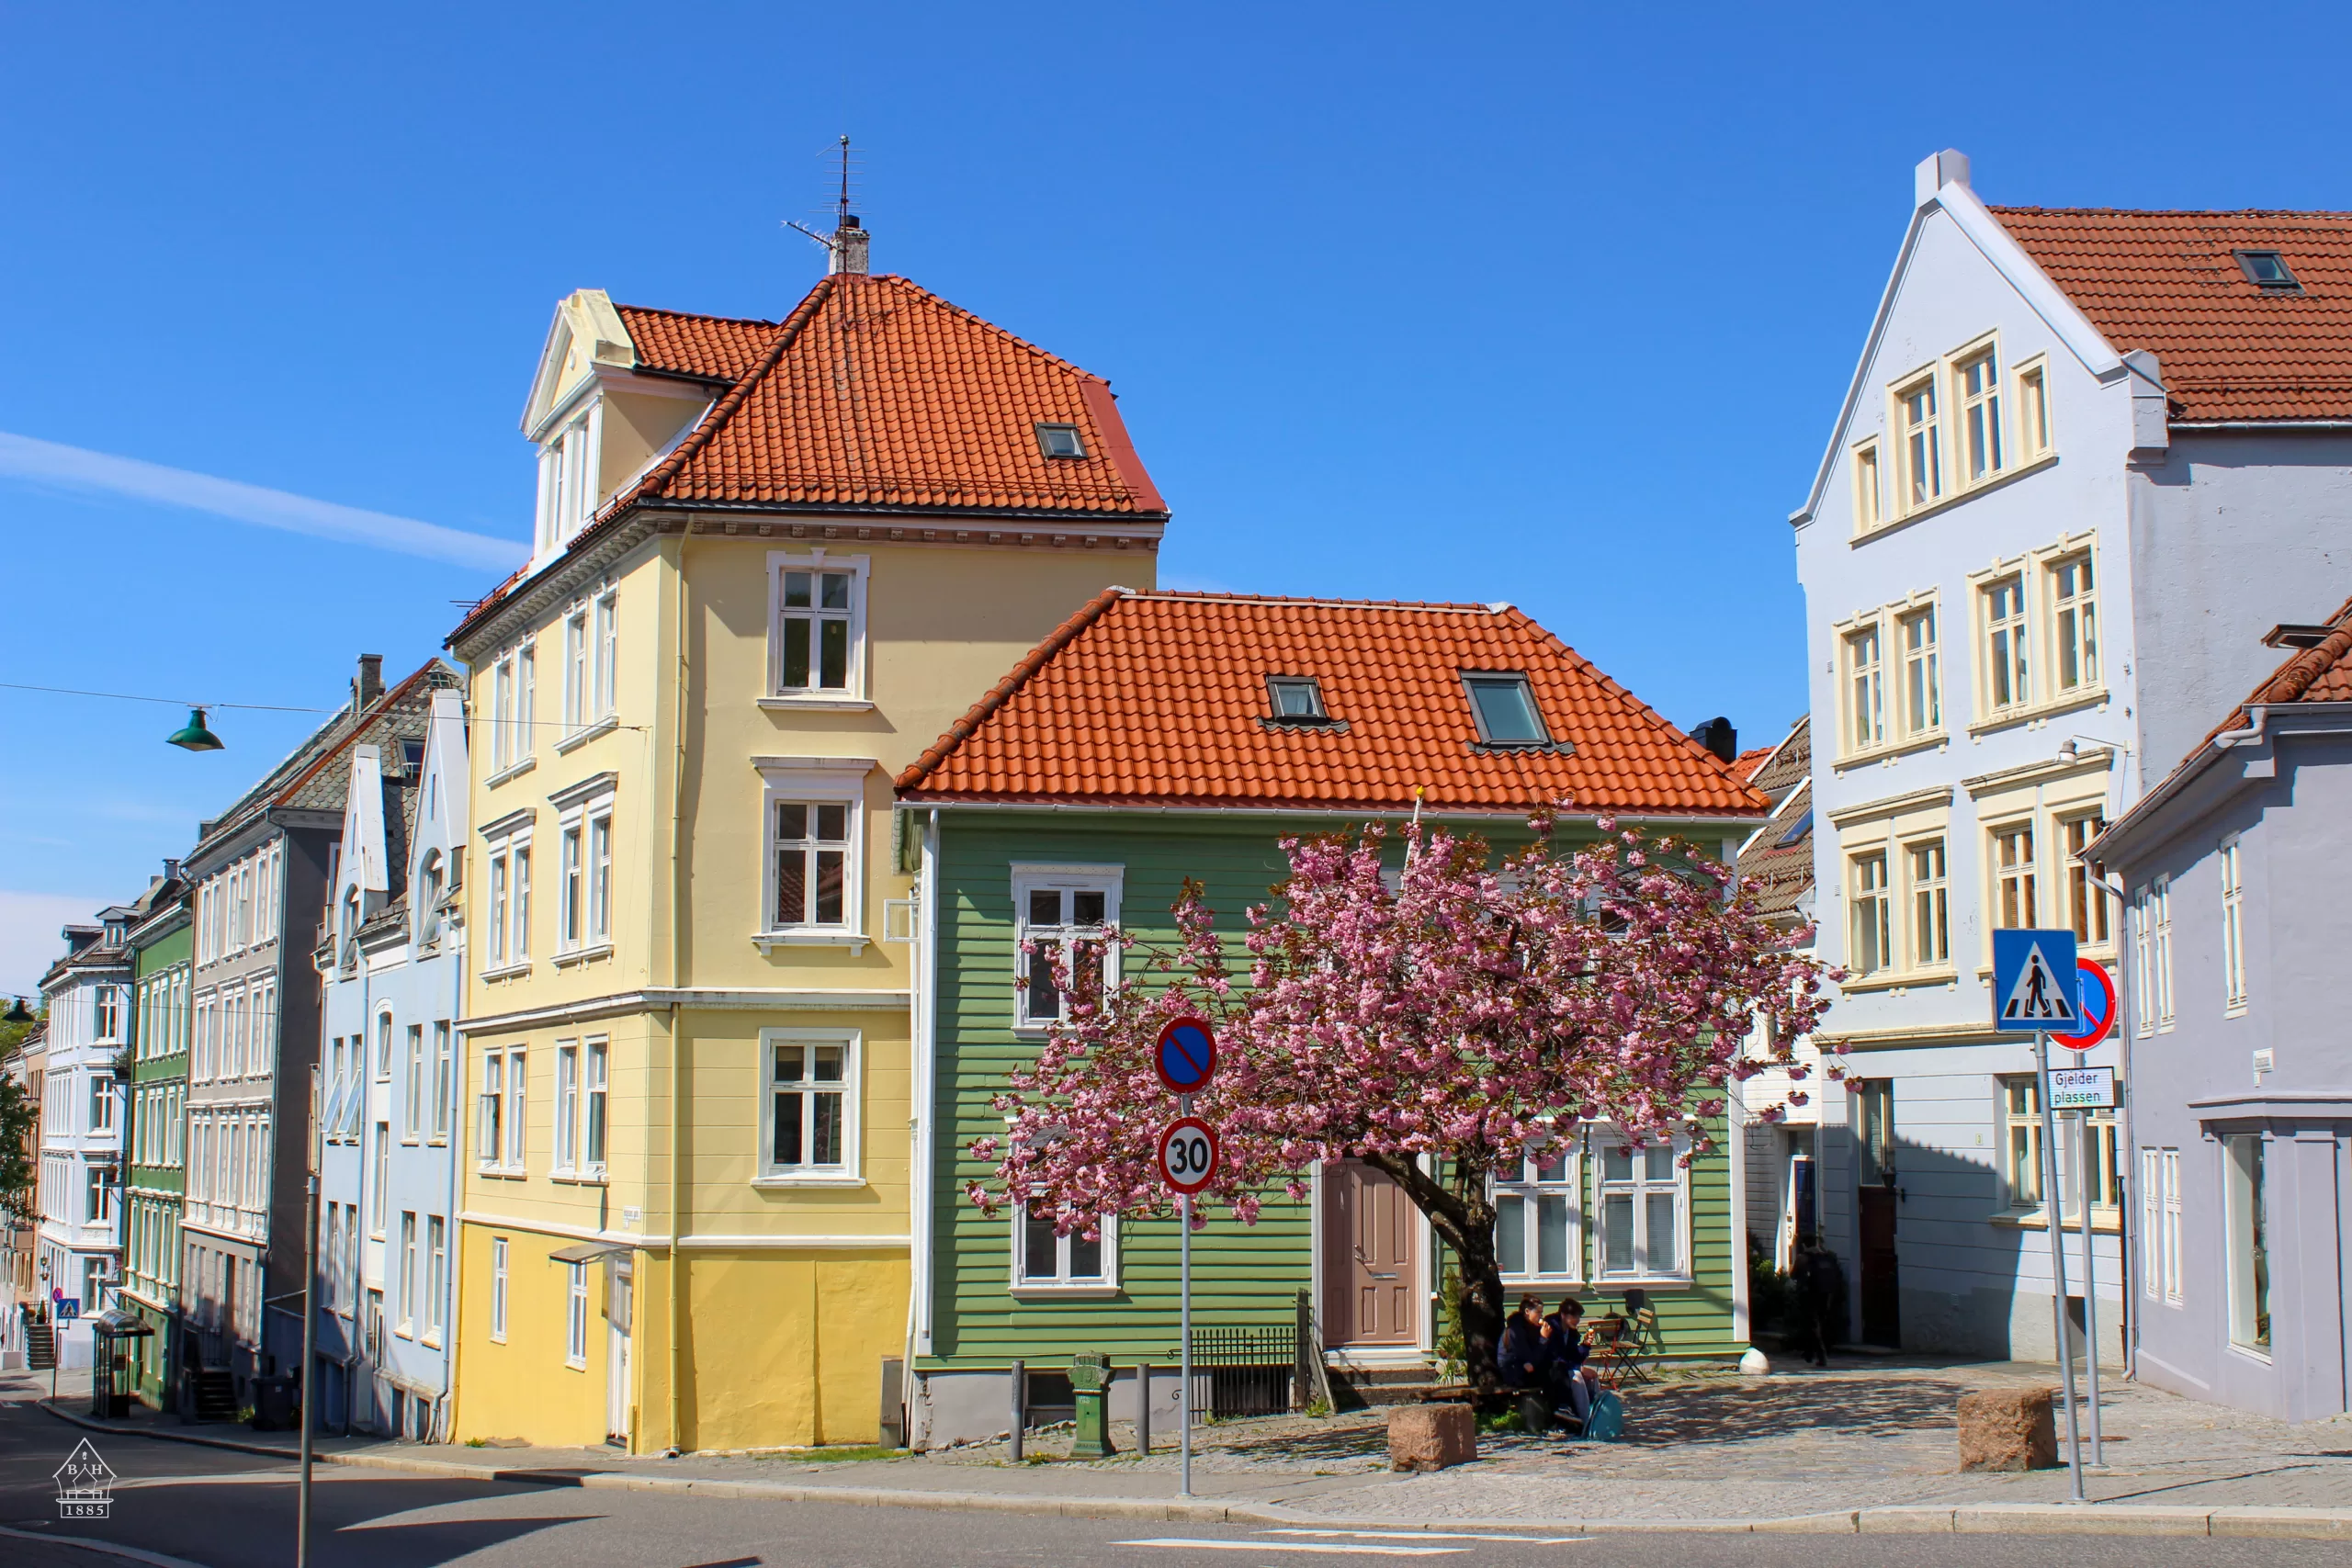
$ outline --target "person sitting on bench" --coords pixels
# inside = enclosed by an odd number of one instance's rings
[[[1506,1322],[1497,1357],[1498,1380],[1509,1389],[1547,1393],[1552,1348],[1539,1298],[1527,1294]]]
[[[1574,1297],[1563,1297],[1555,1313],[1544,1320],[1549,1363],[1547,1370],[1555,1403],[1566,1406],[1580,1425],[1588,1416],[1599,1382],[1597,1370],[1588,1364],[1592,1348],[1586,1341],[1582,1325],[1583,1307]]]

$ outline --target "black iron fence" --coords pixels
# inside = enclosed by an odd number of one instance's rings
[[[1281,1414],[1294,1409],[1300,1342],[1295,1323],[1272,1325],[1197,1327],[1192,1332],[1196,1408],[1217,1419]]]

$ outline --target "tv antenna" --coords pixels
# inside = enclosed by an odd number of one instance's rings
[[[851,212],[852,149],[850,137],[844,132],[838,139],[839,175],[834,215],[835,230],[828,236],[795,220],[785,220],[786,225],[804,234],[828,252],[831,272],[866,270],[863,265],[865,237],[859,220]]]

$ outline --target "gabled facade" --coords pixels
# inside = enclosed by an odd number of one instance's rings
[[[127,1102],[128,1168],[123,1269],[118,1301],[149,1332],[123,1342],[134,1375],[129,1388],[141,1402],[160,1410],[175,1410],[180,1397],[175,1358],[179,1346],[177,1303],[185,1174],[185,1137],[193,942],[187,892],[177,861],[169,861],[135,906],[126,942],[132,957],[130,1074]]]
[[[2139,1377],[2170,1391],[2301,1423],[2352,1410],[2352,1252],[2344,1199],[2352,1187],[2352,1046],[2341,1023],[2343,955],[2352,949],[2352,921],[2341,890],[2352,876],[2352,601],[2324,620],[2278,626],[2267,641],[2290,656],[2163,781],[2102,836],[2092,851],[2101,866],[2163,912],[2134,936],[2128,965],[2133,1006],[2127,1012],[2136,1226],[2132,1249],[2132,1363]]]
[[[45,1062],[45,1027],[27,1010],[28,1026],[0,1057],[0,1072],[23,1092],[33,1109],[34,1122],[25,1135],[25,1152],[34,1169],[36,1185],[24,1213],[0,1214],[0,1369],[24,1370],[30,1357],[33,1316],[46,1317],[46,1290],[38,1276],[40,1211],[39,1162],[41,1136],[39,1122],[43,1103],[42,1077]],[[24,1006],[24,998],[14,998],[12,1010]]]
[[[1807,615],[1819,953],[1850,973],[1821,1033],[1849,1043],[1858,1084],[1823,1155],[1824,1229],[1853,1281],[1858,1337],[1915,1349],[2048,1359],[2056,1344],[2029,1044],[1989,1032],[1990,932],[1997,926],[2073,926],[2086,957],[2115,964],[2126,917],[2076,856],[2145,786],[2145,759],[2180,755],[2224,705],[2261,675],[2259,634],[2301,600],[2314,616],[2341,572],[2344,487],[2352,481],[2352,216],[2323,213],[2184,213],[1987,208],[1972,188],[1966,158],[1944,152],[1918,166],[1915,212],[1812,491],[1792,520]],[[2061,1154],[2067,1209],[2085,1184],[2100,1247],[2101,1331],[2115,1338],[2125,1180],[2116,1122],[2096,1119],[2086,1171]],[[2090,1062],[2116,1065],[2112,1042]]]
[[[423,736],[431,692],[455,684],[455,671],[431,662],[387,691],[377,655],[360,657],[350,701],[220,817],[208,820],[181,870],[191,889],[193,942],[186,1193],[183,1201],[179,1365],[224,1411],[254,1403],[254,1379],[285,1376],[299,1370],[305,1258],[304,1212],[312,1069],[320,1061],[321,978],[311,956],[335,874],[355,744],[397,747]]]
[[[1108,591],[1057,630],[898,780],[900,809],[922,845],[925,961],[919,970],[914,1441],[933,1446],[1003,1430],[1013,1404],[1011,1362],[1030,1369],[1023,1399],[1033,1423],[1061,1414],[1072,1352],[1106,1351],[1123,1370],[1114,1413],[1133,1416],[1137,1361],[1155,1365],[1154,1420],[1171,1419],[1180,1353],[1174,1222],[1111,1219],[1095,1243],[1023,1213],[983,1217],[964,1194],[993,1169],[968,1151],[1003,1125],[989,1099],[1037,1052],[1061,1000],[1022,951],[1028,942],[1079,942],[1114,924],[1164,950],[1179,943],[1170,913],[1187,877],[1202,882],[1230,943],[1286,870],[1282,838],[1423,816],[1511,849],[1525,843],[1530,809],[1560,799],[1674,831],[1727,858],[1768,804],[1733,771],[1510,606],[1363,604]],[[1298,1295],[1306,1292],[1339,1380],[1422,1377],[1435,1358],[1442,1260],[1431,1231],[1385,1175],[1351,1161],[1318,1172],[1304,1203],[1271,1192],[1253,1227],[1215,1211],[1193,1247],[1194,1323],[1204,1352],[1253,1354],[1278,1376],[1293,1365]],[[1509,1287],[1599,1301],[1638,1286],[1655,1296],[1670,1354],[1702,1359],[1739,1354],[1745,1283],[1732,1184],[1736,1142],[1682,1168],[1668,1157],[1625,1156],[1599,1127],[1580,1127],[1496,1185]],[[1212,1415],[1236,1391],[1204,1374]],[[1560,824],[1569,838],[1593,831],[1581,815]]]
[[[910,999],[917,975],[913,852],[896,836],[888,781],[1026,649],[1110,581],[1149,585],[1167,511],[1133,450],[1105,383],[899,277],[838,270],[781,321],[740,321],[615,304],[585,290],[559,310],[524,419],[542,465],[539,547],[531,564],[466,617],[449,644],[470,670],[476,732],[463,906],[468,964],[456,1434],[651,1450],[876,1439],[886,1417],[886,1362],[904,1360],[910,1245]],[[841,1118],[806,1125],[795,1110],[820,1099]]]
[[[125,905],[99,910],[96,925],[69,925],[62,932],[68,950],[44,975],[40,983],[47,1018],[47,1051],[43,1068],[39,1183],[40,1217],[35,1275],[45,1295],[75,1303],[75,1322],[59,1326],[55,1346],[59,1367],[85,1369],[93,1363],[89,1319],[110,1304],[110,1293],[119,1282],[122,1256],[125,1103],[132,965],[127,932],[137,911]]]
[[[447,1438],[455,1300],[457,1162],[464,1145],[455,1027],[462,1012],[466,928],[459,917],[470,786],[464,695],[457,689],[434,689],[419,730],[351,747],[350,779],[326,920],[312,956],[321,979],[326,1042],[321,1069],[320,1394],[321,1418],[330,1428],[367,1430],[427,1440]]]

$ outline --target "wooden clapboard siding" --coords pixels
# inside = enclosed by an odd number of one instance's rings
[[[984,1217],[965,1194],[968,1182],[987,1179],[992,1168],[968,1154],[974,1140],[1004,1130],[989,1100],[1015,1068],[1034,1059],[1038,1043],[1012,1032],[1014,953],[1011,866],[1016,863],[1122,866],[1121,920],[1147,944],[1174,946],[1171,909],[1186,876],[1200,881],[1238,955],[1248,906],[1262,901],[1287,868],[1278,842],[1285,833],[1351,825],[1344,819],[1293,824],[1244,816],[1198,817],[1110,811],[1080,813],[943,811],[937,910],[938,996],[933,1208],[931,1368],[1001,1366],[1012,1358],[1046,1365],[1085,1349],[1127,1358],[1177,1354],[1177,1237],[1173,1219],[1125,1223],[1118,1240],[1118,1294],[1093,1299],[1016,1299],[1011,1292],[1013,1233],[1009,1216]],[[1193,1237],[1193,1314],[1196,1325],[1285,1324],[1313,1275],[1311,1205],[1272,1192],[1254,1226],[1241,1226],[1219,1204],[1204,1207],[1209,1227]],[[1654,1293],[1670,1351],[1693,1355],[1737,1350],[1731,1335],[1731,1269],[1737,1258],[1729,1232],[1729,1180],[1721,1149],[1697,1162],[1691,1174],[1694,1285]],[[1583,1288],[1588,1302],[1620,1294],[1614,1286]],[[1498,843],[1522,837],[1492,831]]]

